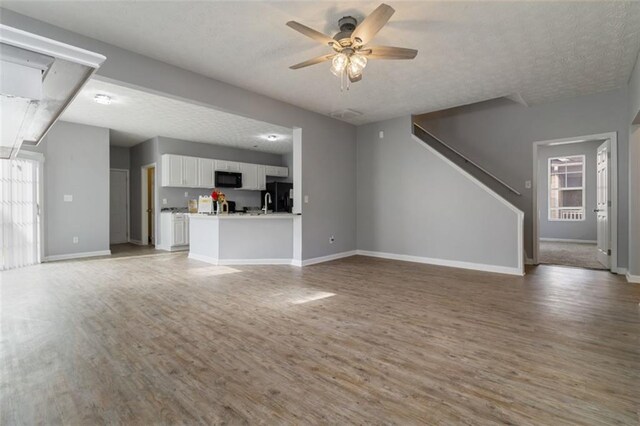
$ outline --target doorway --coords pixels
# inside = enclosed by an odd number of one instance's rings
[[[141,197],[141,245],[156,245],[156,217],[155,210],[156,188],[156,164],[152,163],[141,168],[141,188],[142,192]]]
[[[539,142],[534,143],[533,220],[533,264],[538,263],[617,271],[617,147],[616,132]]]
[[[126,243],[129,241],[129,171],[125,169],[110,169],[110,245]]]

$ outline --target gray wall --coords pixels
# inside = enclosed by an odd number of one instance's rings
[[[25,149],[41,152],[45,155],[44,176],[45,256],[55,256],[109,250],[109,129],[58,121],[52,128],[44,140],[35,148],[25,147]],[[64,202],[64,195],[72,195],[72,202]],[[78,244],[73,243],[73,236],[78,237]]]
[[[302,206],[302,260],[353,250],[356,246],[355,180],[356,142],[356,129],[353,125],[279,101],[119,48],[10,11],[2,8],[0,22],[21,29],[103,54],[107,57],[106,63],[97,71],[98,76],[207,105],[229,112],[285,127],[302,129],[302,193],[309,196],[309,202]],[[337,238],[334,244],[329,243],[331,234]]]
[[[110,146],[109,150],[110,158],[110,168],[119,169],[123,169],[130,170],[130,152],[129,148],[116,146]]]
[[[411,134],[411,116],[358,126],[357,143],[357,249],[515,268],[518,264],[517,224],[517,214],[414,139]],[[378,133],[384,130],[384,139],[379,139]],[[472,205],[473,214],[469,214]]]
[[[566,239],[592,241],[597,240],[597,215],[593,211],[596,207],[596,187],[597,177],[596,173],[597,149],[604,142],[600,141],[592,141],[583,143],[553,146],[543,146],[538,148],[538,207],[540,212],[539,221],[539,238],[545,238]],[[548,221],[548,159],[554,157],[568,156],[585,154],[585,221]]]
[[[533,178],[533,142],[609,132],[617,132],[618,138],[618,241],[619,267],[626,267],[628,255],[628,171],[628,87],[618,90],[528,107],[508,101],[487,102],[457,109],[435,115],[415,117],[420,124],[520,191],[522,196],[508,196],[509,200],[525,212],[525,250],[530,258],[532,255],[532,189],[525,189],[525,181]]]
[[[629,89],[629,110],[627,115],[630,126],[629,149],[629,180],[630,184],[629,191],[630,200],[629,231],[629,271],[631,275],[640,276],[640,124],[640,91],[640,56],[636,64],[630,80]]]

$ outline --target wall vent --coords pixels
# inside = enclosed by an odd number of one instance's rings
[[[362,115],[362,113],[358,111],[350,109],[345,109],[343,110],[335,111],[330,113],[331,117],[343,120],[347,120],[355,118]]]

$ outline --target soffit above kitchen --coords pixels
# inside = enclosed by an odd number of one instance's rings
[[[349,109],[362,113],[343,120],[358,124],[409,114],[424,113],[516,94],[530,105],[620,88],[626,85],[640,46],[640,2],[557,2],[535,1],[493,2],[388,2],[396,11],[389,23],[376,36],[376,44],[400,46],[420,50],[414,61],[378,61],[367,66],[365,79],[347,90],[340,92],[340,81],[329,72],[329,63],[294,71],[288,68],[291,64],[326,53],[326,47],[299,35],[284,24],[293,19],[327,34],[336,34],[338,19],[348,14],[360,20],[375,9],[377,2],[160,2],[6,1],[3,7],[156,59],[323,114]]]
[[[111,145],[129,147],[156,136],[161,136],[184,140],[280,154],[292,152],[292,129],[279,126],[225,112],[161,95],[127,87],[98,79],[91,79],[61,117],[65,121],[107,128],[111,129]]]

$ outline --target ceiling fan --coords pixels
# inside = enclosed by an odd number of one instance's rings
[[[338,22],[340,30],[333,38],[295,21],[289,21],[286,25],[303,34],[332,48],[334,52],[326,55],[319,56],[297,64],[290,67],[290,69],[298,69],[328,61],[332,61],[331,72],[342,79],[348,77],[348,84],[362,80],[362,72],[369,59],[414,59],[419,51],[413,49],[385,46],[366,46],[388,21],[395,12],[393,8],[385,4],[381,4],[358,25],[357,20],[351,16],[342,17]]]

